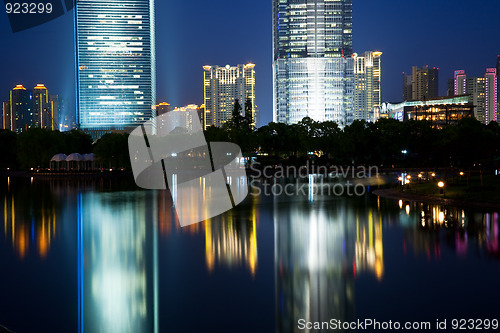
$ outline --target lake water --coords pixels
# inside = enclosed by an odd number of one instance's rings
[[[446,320],[449,330],[453,319],[500,319],[500,246],[499,213],[382,199],[370,194],[359,197],[324,195],[307,184],[307,193],[291,196],[251,195],[235,209],[208,221],[182,228],[176,223],[170,192],[139,190],[130,180],[87,180],[0,178],[1,229],[0,234],[0,324],[16,332],[319,332],[328,330],[304,330],[299,328],[299,320],[311,322],[366,320],[433,323]]]

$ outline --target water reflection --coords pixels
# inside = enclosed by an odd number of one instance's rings
[[[36,251],[39,257],[43,259],[47,257],[53,240],[57,235],[57,218],[56,205],[58,205],[58,198],[50,188],[44,186],[33,186],[33,182],[28,187],[24,187],[24,191],[10,191],[11,180],[7,179],[7,190],[2,193],[3,199],[3,231],[5,238],[9,238],[12,246],[19,257],[23,259],[29,254],[30,246]]]
[[[354,225],[346,222],[354,220],[353,212],[340,205],[333,211],[322,206],[311,206],[291,205],[288,209],[275,206],[274,219],[275,226],[276,274],[277,332],[300,332],[297,323],[300,318],[310,322],[321,322],[328,321],[333,318],[344,321],[354,319],[355,315],[354,300],[354,258],[355,232]]]
[[[158,332],[157,315],[157,261],[156,226],[152,222],[157,213],[153,192],[120,192],[116,193],[88,193],[81,195],[78,205],[79,241],[79,332]]]
[[[229,268],[236,268],[244,265],[248,270],[252,276],[255,276],[258,264],[257,233],[259,213],[255,206],[257,201],[250,201],[252,206],[250,210],[244,214],[235,213],[237,210],[213,218],[201,223],[193,224],[181,228],[178,222],[173,208],[171,195],[166,191],[161,191],[157,193],[158,213],[158,222],[159,232],[161,236],[170,237],[175,237],[174,232],[178,233],[194,235],[204,235],[205,247],[205,261],[207,269],[209,273],[213,272],[217,266],[221,266]]]
[[[243,220],[237,220],[230,214],[212,219],[205,222],[205,249],[206,263],[208,271],[212,272],[216,264],[218,263],[227,267],[239,267],[243,262],[250,272],[252,276],[255,276],[258,262],[256,223],[256,212],[253,210],[251,219],[247,221]]]
[[[382,215],[378,212],[376,213],[370,208],[368,212],[368,218],[363,218],[358,210],[356,213],[356,233],[355,256],[355,268],[358,274],[367,271],[373,273],[379,281],[383,279],[384,271],[383,233],[383,228]],[[375,214],[379,216],[374,217]]]
[[[486,253],[493,257],[499,258],[499,224],[498,213],[477,213],[460,208],[409,202],[405,204],[405,216],[400,215],[400,224],[404,226],[405,236],[404,250],[406,253],[408,244],[412,247],[415,255],[425,254],[428,258],[440,259],[443,245],[453,249],[458,256],[465,257],[471,251],[471,247],[477,248],[472,253],[480,255]]]

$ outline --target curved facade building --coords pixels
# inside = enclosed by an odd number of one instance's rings
[[[273,0],[273,28],[274,58],[273,65],[274,87],[274,121],[290,124],[297,123],[305,117],[310,117],[317,121],[336,121],[341,127],[353,122],[353,87],[352,30],[352,0]]]
[[[154,21],[154,0],[131,0],[127,1],[109,0],[105,1],[87,0],[76,1],[75,12],[77,71],[77,120],[81,129],[97,135],[114,130],[121,130],[141,124],[155,116],[153,107],[155,103],[155,44]]]

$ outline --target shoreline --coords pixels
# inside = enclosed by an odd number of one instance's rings
[[[471,202],[471,201],[437,197],[433,196],[423,195],[402,192],[397,190],[393,188],[387,189],[381,189],[375,190],[371,193],[380,197],[397,200],[404,200],[414,202],[421,202],[431,204],[435,204],[447,206],[451,206],[468,208],[494,210],[500,210],[500,204],[481,202]]]

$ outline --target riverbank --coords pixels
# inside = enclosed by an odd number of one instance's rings
[[[413,193],[404,191],[398,188],[391,188],[387,189],[381,189],[373,191],[372,193],[380,197],[397,200],[401,200],[415,202],[421,202],[431,204],[441,205],[446,206],[453,206],[486,210],[500,210],[500,203],[484,202],[480,202],[470,201],[466,199],[458,199],[428,195],[420,194]]]

